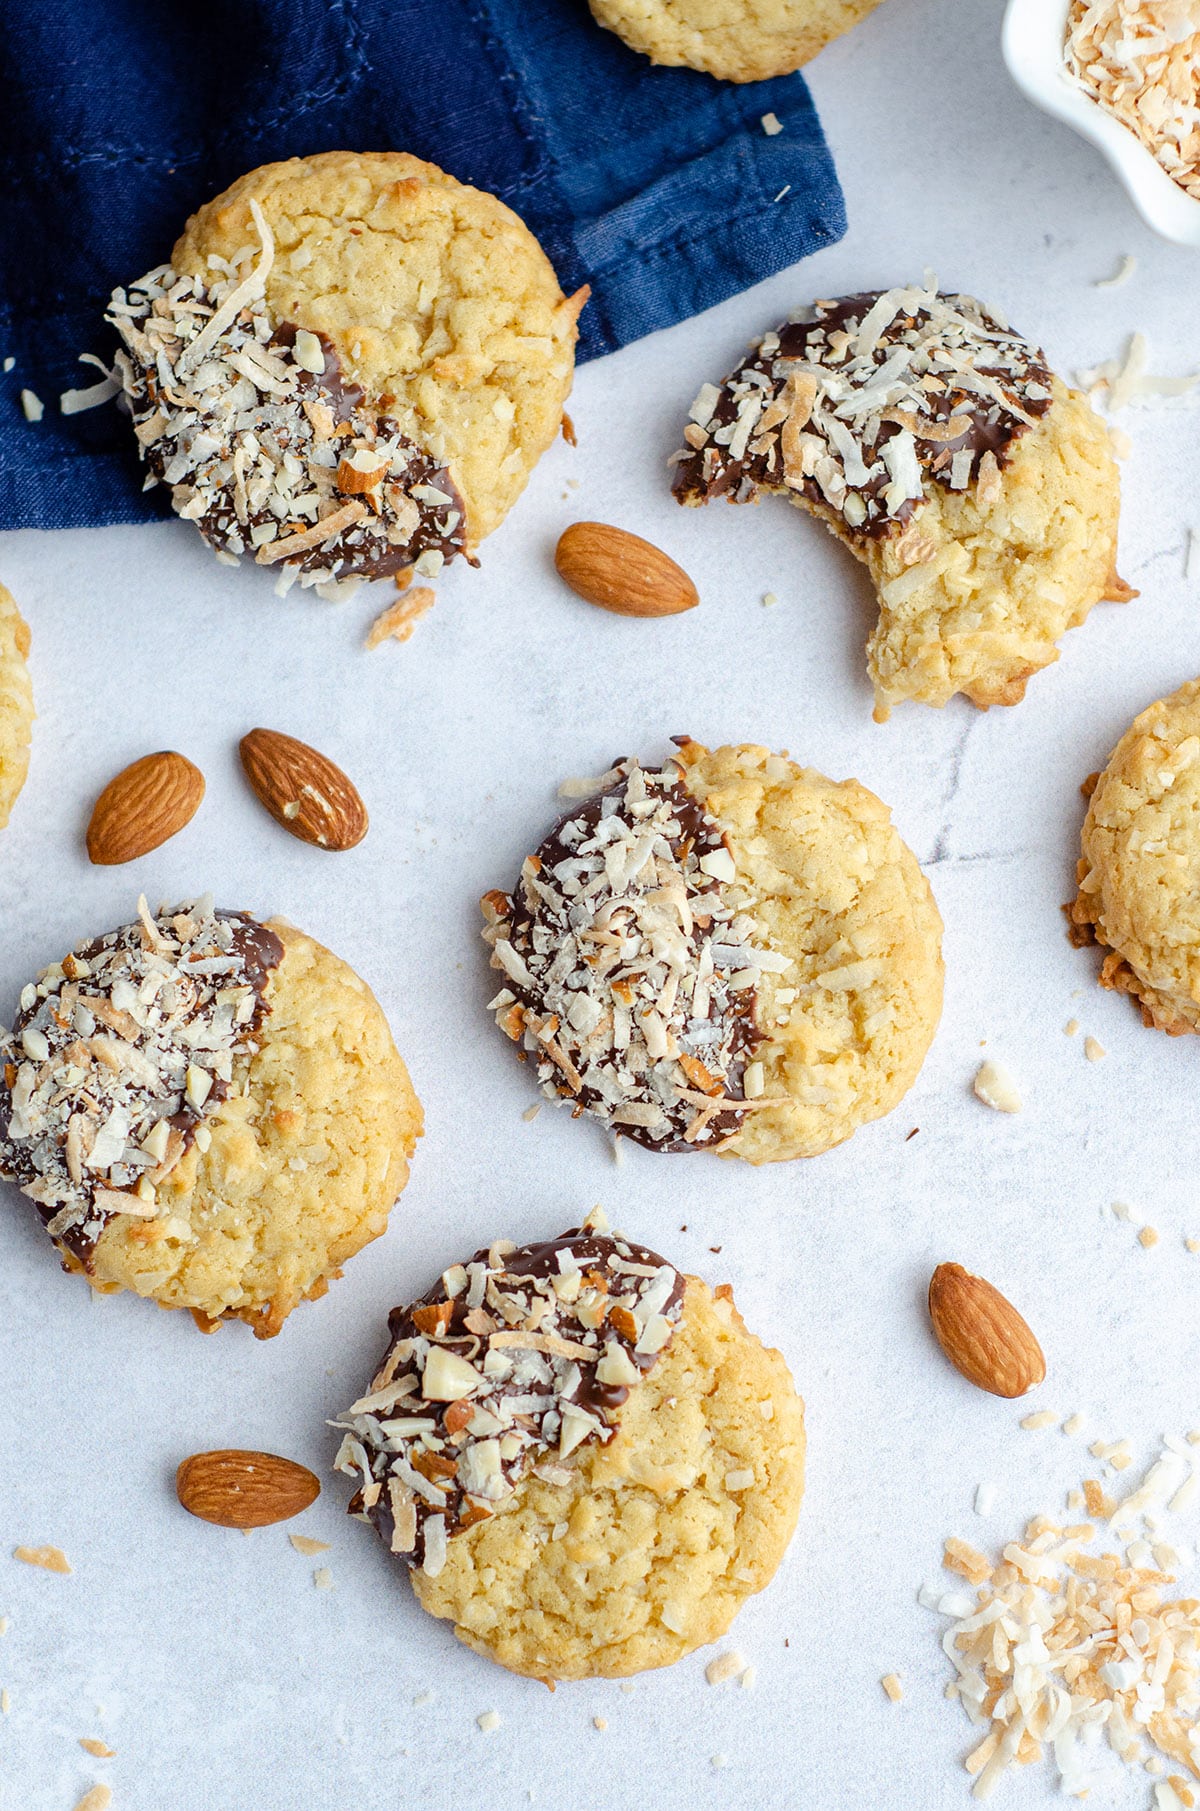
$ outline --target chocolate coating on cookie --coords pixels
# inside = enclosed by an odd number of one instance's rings
[[[502,1240],[477,1252],[467,1264],[452,1266],[420,1301],[389,1315],[390,1343],[370,1388],[339,1424],[347,1430],[336,1467],[362,1478],[349,1510],[370,1520],[394,1552],[435,1577],[444,1565],[447,1539],[491,1515],[531,1469],[550,1483],[568,1480],[561,1463],[581,1444],[612,1439],[618,1411],[669,1342],[682,1312],[684,1277],[657,1254],[589,1224],[550,1241],[517,1248]]]
[[[0,1174],[16,1182],[34,1202],[49,1233],[87,1269],[102,1230],[118,1212],[153,1221],[159,1212],[154,1190],[203,1136],[203,1122],[230,1092],[236,1060],[256,1053],[271,973],[283,957],[283,945],[272,930],[245,913],[215,911],[208,899],[151,914],[142,899],[137,920],[78,947],[23,990],[15,1028],[0,1039],[5,1060],[0,1088]]]
[[[688,787],[674,761],[655,771],[624,759],[604,777],[595,796],[563,817],[524,867],[514,893],[490,893],[483,901],[493,965],[504,972],[507,986],[489,1003],[500,1026],[534,1064],[543,1094],[565,1100],[654,1151],[684,1152],[713,1147],[738,1131],[755,1102],[746,1101],[742,1078],[761,1037],[755,1020],[756,980],[765,967],[781,973],[791,963],[754,942],[754,924],[725,891],[737,875],[723,830]]]
[[[761,489],[791,490],[836,515],[838,531],[863,539],[887,536],[909,520],[931,481],[953,491],[994,488],[1016,442],[1047,411],[1053,395],[1044,355],[973,297],[914,288],[899,288],[819,303],[763,338],[753,353],[721,386],[705,385],[694,402],[674,483],[677,500],[694,505],[722,495],[735,502],[753,501]]]
[[[273,323],[263,295],[274,246],[260,209],[256,222],[262,241],[261,257],[249,275],[230,265],[206,283],[163,266],[113,296],[107,316],[125,343],[115,362],[150,479],[168,485],[176,513],[194,522],[215,551],[234,560],[247,551],[262,565],[279,564],[306,584],[386,577],[419,563],[428,577],[466,546],[464,503],[446,468],[404,434],[387,414],[388,398],[370,399],[346,374],[331,339],[288,322]]]

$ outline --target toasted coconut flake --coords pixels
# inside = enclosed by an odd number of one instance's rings
[[[1200,201],[1200,14],[1193,0],[1070,0],[1064,52],[1067,75],[1080,88],[1138,138],[1177,185]],[[1124,270],[1109,282],[1125,281]]]
[[[337,1424],[347,1431],[337,1468],[360,1473],[362,1483],[350,1509],[365,1512],[394,1552],[432,1577],[445,1565],[448,1540],[487,1518],[506,1502],[531,1470],[549,1484],[569,1484],[574,1474],[562,1462],[585,1441],[612,1439],[618,1402],[637,1385],[668,1343],[681,1315],[684,1278],[654,1254],[602,1230],[594,1215],[585,1226],[547,1244],[518,1249],[501,1240],[454,1269],[455,1292],[445,1296],[445,1279],[423,1300],[390,1316],[393,1345],[371,1391]]]
[[[376,617],[368,633],[365,646],[372,650],[390,638],[403,642],[410,639],[418,622],[431,610],[436,600],[436,593],[430,587],[415,587],[396,600]]]
[[[1121,1759],[1162,1775],[1161,1759],[1146,1753],[1146,1743],[1200,1775],[1200,1600],[1162,1598],[1173,1576],[1156,1568],[1158,1557],[1178,1557],[1161,1542],[1130,1539],[1122,1553],[1087,1554],[1098,1533],[1092,1525],[1060,1527],[1052,1517],[1037,1517],[1026,1529],[1024,1543],[1008,1542],[1001,1563],[981,1579],[974,1603],[922,1591],[921,1603],[952,1619],[942,1644],[957,1673],[946,1694],[958,1699],[972,1722],[988,1731],[966,1760],[976,1796],[987,1797],[1010,1764],[1037,1760],[1045,1748],[1053,1756],[1065,1793],[1087,1796],[1088,1737],[1103,1730]],[[1184,1472],[1194,1476],[1185,1443],[1171,1440],[1133,1495],[1116,1510],[1094,1480],[1082,1487],[1092,1515],[1110,1520],[1110,1535],[1129,1531],[1140,1516],[1157,1527],[1166,1500]]]

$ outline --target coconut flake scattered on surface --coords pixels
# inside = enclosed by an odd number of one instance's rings
[[[1200,383],[1200,372],[1174,376],[1157,375],[1148,371],[1149,347],[1145,334],[1133,332],[1123,354],[1077,372],[1077,381],[1094,405],[1101,406],[1109,416],[1128,406],[1140,408],[1162,408],[1174,403],[1186,406],[1198,400],[1193,394]]]
[[[1200,1600],[1164,1596],[1182,1564],[1194,1562],[1162,1539],[1163,1516],[1191,1503],[1196,1487],[1197,1453],[1187,1442],[1170,1436],[1138,1486],[1116,1505],[1094,1485],[1085,1488],[1090,1514],[1107,1522],[1105,1542],[1091,1523],[1068,1525],[1041,1514],[992,1562],[953,1539],[945,1544],[951,1568],[969,1577],[975,1594],[924,1587],[918,1601],[951,1620],[941,1642],[957,1673],[948,1690],[983,1734],[965,1761],[975,1797],[988,1797],[1010,1764],[1054,1760],[1063,1792],[1084,1796],[1105,1743],[1125,1764],[1167,1774],[1162,1783],[1174,1798],[1156,1797],[1158,1811],[1193,1805],[1200,1772]],[[963,1564],[964,1548],[975,1563]]]

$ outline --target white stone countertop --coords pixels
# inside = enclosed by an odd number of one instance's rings
[[[1078,789],[1139,709],[1200,669],[1200,577],[1184,574],[1188,528],[1200,529],[1200,413],[1128,410],[1120,571],[1142,594],[1128,606],[1100,605],[1015,710],[904,707],[876,726],[862,657],[871,597],[858,569],[817,525],[783,506],[681,512],[663,468],[694,390],[798,302],[920,276],[992,299],[1070,375],[1146,332],[1155,371],[1200,368],[1199,259],[1152,237],[1093,150],[1024,103],[1001,66],[997,0],[891,0],[808,72],[845,188],[851,226],[843,243],[714,311],[581,371],[572,405],[580,447],[555,446],[476,572],[455,568],[410,643],[361,651],[371,598],[331,606],[216,565],[186,525],[3,536],[0,572],[31,622],[38,717],[30,781],[0,845],[0,1015],[34,971],[82,936],[126,919],[140,890],[281,912],[349,959],[379,994],[426,1108],[428,1129],[389,1231],[266,1345],[235,1324],[205,1341],[186,1318],[68,1281],[17,1192],[2,1199],[0,1636],[0,1802],[32,1811],[68,1811],[94,1780],[111,1782],[116,1811],[391,1811],[458,1806],[741,1811],[948,1811],[969,1799],[962,1759],[977,1738],[945,1691],[940,1620],[915,1601],[952,1532],[995,1550],[1097,1468],[1087,1442],[1128,1436],[1140,1467],[1165,1435],[1200,1426],[1200,1187],[1196,1177],[1198,1048],[1145,1030],[1128,1000],[1097,989],[1095,954],[1070,948],[1059,906],[1071,893],[1082,807]],[[748,1325],[786,1353],[809,1409],[809,1486],[795,1542],[772,1587],[746,1607],[728,1641],[758,1670],[754,1690],[705,1684],[706,1650],[661,1675],[544,1690],[475,1658],[416,1608],[402,1573],[346,1508],[326,1420],[352,1400],[382,1345],[386,1312],[489,1237],[553,1236],[599,1201],[631,1236],[735,1291]],[[683,731],[704,741],[759,741],[879,791],[930,877],[946,922],[945,1018],[917,1086],[893,1115],[817,1161],[770,1168],[612,1153],[599,1128],[547,1109],[527,1124],[531,1086],[490,1023],[476,897],[509,879],[556,812],[555,785],[629,751],[653,758]],[[1034,1399],[1011,1405],[972,1390],[940,1357],[922,1305],[932,1265],[954,1258],[1010,1292],[1043,1340],[1050,1373]],[[301,735],[340,761],[367,797],[373,828],[358,850],[331,859],[280,834],[243,786],[235,741],[259,722]],[[659,624],[618,619],[566,594],[552,571],[556,535],[581,516],[621,523],[666,546],[699,581],[702,608]],[[178,747],[206,771],[209,796],[188,830],[128,871],[89,867],[81,833],[99,784],[136,755]],[[328,1478],[301,1521],[244,1537],[187,1519],[171,1491],[180,1457],[224,1444],[280,1450]],[[1013,1071],[1025,1104],[1016,1117],[987,1111],[970,1088],[985,1053]],[[999,1794],[1016,1811],[1057,1799],[1051,1766],[1014,1769]],[[1149,1806],[1151,1777],[1109,1768],[1090,1803]],[[54,1542],[75,1568],[61,1579],[11,1561],[13,1545]],[[1086,1417],[1085,1435],[1022,1431],[1020,1417],[1037,1407]],[[1147,1250],[1112,1202],[1125,1201],[1162,1236]],[[289,1547],[293,1529],[332,1544],[316,1562]],[[1126,253],[1138,261],[1128,284],[1100,289]],[[117,1758],[94,1762],[76,1743],[100,1736]],[[973,1512],[979,1482],[997,1486],[991,1514]],[[905,1692],[893,1706],[878,1681],[894,1670]],[[1087,1062],[1084,1032],[1108,1052]]]

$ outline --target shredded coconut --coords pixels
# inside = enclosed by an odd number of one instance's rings
[[[1200,200],[1200,0],[1072,0],[1068,15],[1065,48],[1066,69],[1076,84],[1139,139],[1174,182],[1188,194]]]
[[[1092,1524],[1060,1525],[1048,1516],[1036,1517],[993,1563],[977,1555],[975,1600],[925,1587],[919,1601],[951,1620],[941,1642],[957,1673],[949,1690],[984,1735],[965,1762],[976,1797],[988,1797],[1009,1765],[1053,1758],[1064,1792],[1084,1796],[1089,1786],[1089,1762],[1101,1738],[1129,1765],[1145,1766],[1155,1750],[1182,1770],[1173,1790],[1185,1806],[1191,1794],[1182,1774],[1200,1775],[1200,1602],[1194,1598],[1164,1599],[1163,1589],[1176,1580],[1158,1561],[1181,1557],[1154,1535],[1152,1544],[1135,1530],[1139,1519],[1148,1531],[1195,1473],[1195,1456],[1183,1441],[1169,1439],[1135,1491],[1117,1506],[1090,1480],[1084,1487],[1090,1515],[1108,1522],[1110,1536],[1125,1542],[1123,1551],[1089,1552],[1098,1536]],[[965,1573],[955,1551],[965,1543],[947,1542],[947,1564]]]

